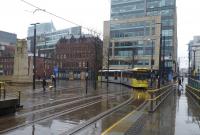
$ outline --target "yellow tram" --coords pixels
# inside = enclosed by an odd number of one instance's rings
[[[135,68],[131,70],[132,74],[131,79],[130,77],[131,81],[131,86],[135,88],[148,88],[149,86],[149,81],[151,76],[150,75],[151,70],[147,68]]]
[[[108,70],[100,70],[98,76],[98,80],[101,81],[106,81],[108,80],[109,82],[118,83],[124,84],[130,86],[134,88],[145,88],[145,89],[149,87],[150,73],[151,72],[150,69],[144,68],[132,68],[134,69],[124,70],[112,70],[114,69]]]

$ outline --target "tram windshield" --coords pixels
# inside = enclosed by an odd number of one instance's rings
[[[150,78],[150,73],[146,72],[133,72],[133,78],[136,78],[138,80],[145,80]]]
[[[138,80],[145,80],[150,78],[150,70],[145,68],[146,69],[142,68],[136,68],[132,70],[134,71],[133,72],[132,77]]]

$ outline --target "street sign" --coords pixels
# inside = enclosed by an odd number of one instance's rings
[[[57,78],[58,76],[58,67],[56,65],[53,70],[54,72],[54,74]]]
[[[171,72],[168,74],[168,80],[171,81],[173,80],[173,76]]]

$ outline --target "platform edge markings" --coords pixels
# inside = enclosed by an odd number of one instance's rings
[[[143,103],[138,107],[136,109],[129,113],[121,119],[113,124],[113,125],[104,131],[101,135],[106,135],[113,129],[125,120],[132,115],[138,111],[136,110],[138,110],[143,106],[149,102],[146,101],[148,100],[144,101],[144,103]],[[145,106],[145,108],[146,108],[146,107]],[[127,130],[128,130],[128,129],[127,128]]]

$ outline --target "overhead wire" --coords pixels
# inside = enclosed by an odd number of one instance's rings
[[[77,26],[81,26],[82,28],[87,30],[92,33],[94,33],[94,35],[97,34],[95,35],[100,36],[103,34],[98,32],[97,32],[94,30],[90,28],[84,27],[86,26],[79,25],[79,24],[69,20],[65,18],[55,14],[44,9],[39,7],[40,6],[37,6],[31,3],[24,0],[21,0],[21,1],[30,6],[36,8],[33,12],[33,14],[37,11],[41,11],[53,16],[68,22]]]

